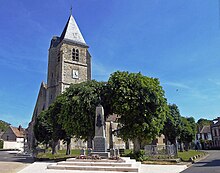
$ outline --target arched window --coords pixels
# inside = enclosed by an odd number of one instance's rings
[[[72,50],[72,60],[75,61],[79,61],[79,50],[74,48]]]

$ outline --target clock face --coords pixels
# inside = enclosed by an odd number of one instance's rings
[[[72,75],[73,79],[78,79],[79,77],[79,75],[78,70],[73,70],[73,71]]]

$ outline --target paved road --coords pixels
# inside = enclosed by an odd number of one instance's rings
[[[17,151],[0,151],[0,173],[15,173],[22,169],[34,161],[32,157],[19,154]]]
[[[190,167],[182,172],[180,173],[220,173],[220,150],[210,150],[212,151],[207,151],[209,154],[209,156],[202,160],[194,164]]]
[[[27,155],[24,155],[20,154],[16,151],[0,151],[0,162],[17,162],[28,163],[32,163],[34,162],[33,158]]]

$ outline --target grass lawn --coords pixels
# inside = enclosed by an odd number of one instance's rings
[[[123,156],[124,155],[126,155],[132,152],[134,150],[130,149],[125,149],[124,152]]]
[[[54,160],[63,159],[65,160],[66,158],[75,157],[80,155],[80,149],[73,149],[75,150],[71,150],[71,155],[66,155],[66,150],[58,150],[58,153],[53,155],[52,156],[51,151],[49,151],[45,153],[41,152],[40,154],[39,152],[36,158],[39,160]],[[185,162],[189,161],[190,157],[191,157],[195,156],[199,154],[203,154],[205,153],[201,151],[189,150],[190,151],[178,152],[178,157],[181,158],[182,161],[187,161]],[[126,152],[121,156],[125,156],[131,152],[133,150],[128,150],[127,149],[123,150]]]
[[[71,150],[71,155],[66,155],[66,150],[58,150],[57,154],[52,155],[51,151],[44,153],[43,152],[39,153],[38,154],[36,158],[39,159],[47,159],[52,160],[56,159],[60,159],[64,158],[62,159],[73,157],[79,156],[80,154],[80,149],[73,149],[75,150]]]
[[[200,151],[190,150],[188,151],[178,152],[178,157],[181,158],[182,161],[189,161],[190,157],[192,157],[200,154],[204,154],[204,152]]]

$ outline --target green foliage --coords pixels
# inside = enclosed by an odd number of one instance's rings
[[[56,99],[49,107],[47,111],[46,110],[48,124],[51,126],[52,135],[52,139],[55,141],[61,140],[65,140],[67,138],[66,131],[64,129],[62,123],[58,120],[62,119],[63,116],[61,111],[62,111],[63,104],[65,103],[65,97],[62,95],[61,95],[56,98]]]
[[[191,156],[192,157],[201,154],[199,155],[204,154],[205,154],[205,153],[201,151],[190,150],[188,151],[178,152],[178,157],[183,161],[187,161],[185,162],[190,161]]]
[[[92,142],[92,138],[94,137],[94,128],[96,108],[100,103],[103,105],[105,112],[105,119],[109,113],[115,113],[121,116],[118,120],[121,126],[118,130],[119,136],[126,140],[130,139],[134,141],[136,146],[141,144],[142,141],[148,141],[153,139],[160,133],[167,115],[168,109],[167,103],[164,95],[164,91],[162,88],[158,79],[146,77],[139,73],[118,72],[113,73],[109,79],[108,83],[98,82],[94,80],[72,85],[51,104],[48,109],[41,114],[36,120],[35,134],[39,141],[48,142],[50,138],[54,141],[61,139],[70,139],[70,137],[74,137],[77,139],[81,139]],[[48,139],[42,135],[41,130],[43,134],[47,134]]]
[[[66,158],[75,157],[80,155],[80,150],[78,149],[73,149],[75,150],[71,150],[71,154],[68,156],[66,155],[66,151],[64,150],[58,150],[56,154],[52,154],[51,152],[42,153],[44,152],[41,153],[38,153],[36,158],[39,160],[45,160],[43,159],[47,160],[66,159]]]
[[[197,128],[200,129],[204,126],[206,126],[211,125],[212,121],[207,119],[200,118],[197,122]]]
[[[165,121],[168,108],[164,95],[164,91],[160,85],[159,80],[155,78],[151,78],[144,76],[140,73],[135,73],[121,72],[117,71],[111,75],[108,82],[109,92],[108,92],[110,100],[109,100],[112,107],[113,112],[120,115],[119,122],[122,126],[119,130],[119,134],[125,141],[128,139],[135,140],[137,137],[139,141],[147,139],[154,139],[159,133],[163,127],[164,121]]]
[[[63,104],[65,103],[65,97],[62,95],[61,95],[56,98],[56,99],[49,107],[48,109],[42,112],[41,113],[36,119],[35,125],[34,128],[34,132],[35,136],[38,141],[43,143],[48,144],[51,139],[52,143],[52,152],[53,154],[56,153],[56,147],[58,140],[65,140],[69,139],[69,136],[67,136],[66,132],[63,127],[63,126],[59,120],[62,119],[62,115],[61,113]]]
[[[0,133],[1,131],[4,132],[8,129],[10,124],[2,120],[0,120]]]
[[[138,151],[140,152],[135,152],[135,153],[131,151],[132,152],[123,155],[123,157],[130,157],[132,159],[136,159],[134,160],[142,162],[150,159],[149,158],[148,156],[145,156],[145,154],[143,150]]]
[[[98,82],[94,80],[90,81],[89,81],[78,84],[71,85],[66,91],[64,94],[66,100],[65,101],[64,108],[62,112],[62,117],[60,121],[63,125],[64,128],[69,135],[73,135],[75,138],[87,140],[92,139],[94,136],[94,125],[95,121],[96,107],[101,103],[100,96],[104,86],[104,83]]]
[[[173,144],[177,143],[176,142],[176,139],[179,137],[181,129],[181,116],[178,108],[177,105],[173,104],[168,106],[170,111],[168,113],[166,121],[162,132],[169,141]]]
[[[44,111],[36,118],[34,128],[35,139],[36,138],[38,142],[45,144],[48,144],[49,142],[52,138],[52,128],[50,123],[49,125],[48,118],[48,113],[45,111]]]
[[[181,130],[180,137],[179,141],[187,143],[193,142],[191,141],[195,138],[196,130],[196,125],[195,121],[193,117],[185,118],[186,117],[181,117]]]

